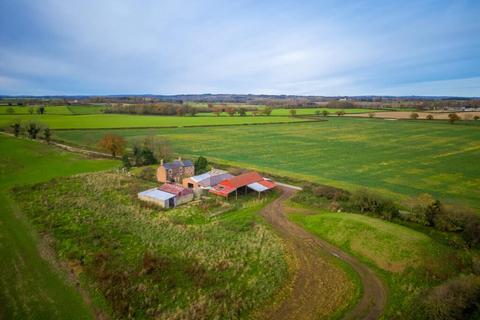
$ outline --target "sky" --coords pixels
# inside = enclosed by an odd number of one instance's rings
[[[480,0],[406,0],[402,1],[384,0],[284,0],[244,1],[184,0],[0,0],[0,95],[95,95],[118,94],[190,94],[213,93],[318,95],[326,96],[385,95],[480,96]]]

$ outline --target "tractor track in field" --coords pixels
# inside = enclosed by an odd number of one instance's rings
[[[293,279],[291,290],[286,298],[268,312],[267,318],[280,320],[293,319],[317,319],[322,317],[323,300],[335,298],[330,295],[325,298],[325,282],[320,277],[323,271],[322,266],[325,262],[325,253],[333,256],[348,264],[359,276],[363,288],[362,295],[356,305],[346,312],[343,319],[377,319],[382,315],[387,299],[387,290],[383,282],[377,277],[375,273],[357,259],[325,241],[313,235],[289,220],[286,215],[284,203],[297,191],[291,188],[282,187],[282,195],[264,208],[261,213],[286,242],[298,263],[296,272]]]

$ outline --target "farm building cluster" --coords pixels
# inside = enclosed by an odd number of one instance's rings
[[[238,195],[245,194],[249,192],[256,192],[259,196],[264,192],[272,189],[276,187],[275,182],[260,175],[259,173],[252,171],[235,176],[223,170],[216,169],[212,169],[208,172],[196,175],[194,165],[191,160],[183,160],[180,158],[168,163],[161,163],[157,170],[157,181],[163,185],[138,193],[138,198],[144,201],[155,203],[165,208],[173,208],[179,205],[200,197],[204,194],[209,194],[222,197],[227,199],[233,196],[238,197]]]

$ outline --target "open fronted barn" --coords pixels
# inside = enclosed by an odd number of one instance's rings
[[[263,192],[270,190],[276,187],[276,184],[272,181],[263,177],[256,172],[248,172],[241,175],[230,178],[221,182],[209,190],[213,194],[227,198],[233,193],[235,193],[235,197],[237,197],[238,193],[242,193],[246,194],[250,190],[257,192],[259,196]]]

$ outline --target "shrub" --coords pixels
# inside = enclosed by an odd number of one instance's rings
[[[435,117],[431,114],[428,114],[426,117],[427,120],[433,120],[434,118]]]
[[[24,130],[27,134],[27,136],[31,139],[36,139],[39,132],[40,132],[41,128],[40,124],[36,123],[37,122],[29,121],[25,126]]]
[[[373,192],[364,189],[360,189],[353,193],[351,197],[350,196],[350,201],[353,207],[358,210],[362,213],[373,213],[379,215],[383,218],[390,220],[398,216],[398,209],[395,204],[391,200],[383,198],[383,197]]]
[[[8,107],[6,110],[7,113],[10,114],[14,114],[15,112],[14,108],[12,107]]]
[[[474,120],[476,121],[480,119],[480,116],[476,115],[473,117],[473,121]]]
[[[419,118],[419,114],[414,112],[413,111],[410,115],[410,119],[415,120]]]
[[[348,191],[341,189],[329,186],[313,186],[309,188],[311,191],[315,196],[322,197],[326,198],[330,200],[341,201],[345,201],[349,199],[350,194]]]
[[[145,167],[144,169],[143,167],[138,175],[139,178],[150,181],[154,181],[156,180],[155,169],[151,167]]]
[[[424,298],[420,305],[423,315],[421,318],[438,320],[442,319],[463,319],[468,318],[468,315],[472,314],[479,309],[478,301],[480,301],[480,277],[471,275],[450,280],[445,283],[433,288]]]

